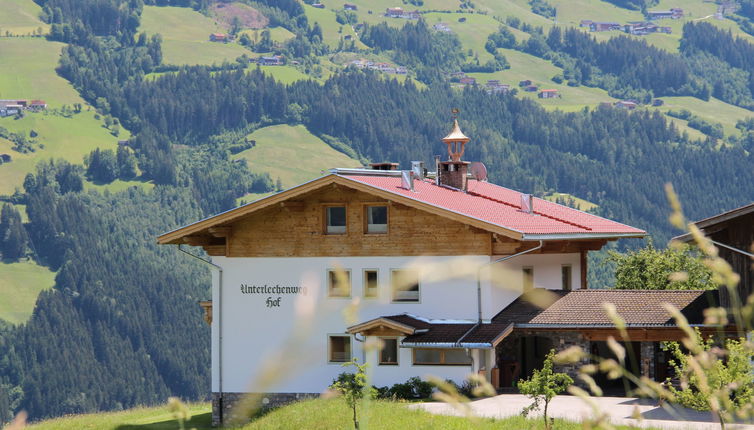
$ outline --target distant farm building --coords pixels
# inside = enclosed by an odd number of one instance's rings
[[[630,100],[622,100],[614,103],[615,107],[629,110],[633,110],[637,108],[638,107],[638,103],[634,101]]]
[[[213,42],[227,42],[229,39],[227,34],[219,33],[211,33],[209,39]]]
[[[539,98],[543,99],[556,98],[560,98],[561,96],[558,91],[557,89],[544,89],[539,92],[538,97]]]
[[[322,9],[326,8],[325,7],[325,5],[321,3],[314,3],[313,2],[312,7]]]
[[[283,57],[278,55],[274,56],[266,56],[260,57],[257,61],[259,65],[268,66],[279,66],[284,64]]]
[[[28,108],[31,110],[37,111],[46,109],[47,105],[45,101],[43,100],[33,100],[29,103]]]
[[[433,29],[437,31],[442,32],[451,33],[452,31],[448,25],[449,24],[443,23],[438,23],[433,25]]]
[[[475,85],[476,83],[476,79],[473,77],[467,77],[467,76],[460,79],[459,82],[464,85]]]
[[[656,24],[649,22],[631,22],[623,26],[623,29],[626,33],[636,35],[644,35],[654,33],[662,33],[671,34],[672,32],[671,27],[665,26],[657,26]]]
[[[621,24],[614,22],[592,22],[590,25],[590,31],[594,32],[598,32],[618,30],[621,28]]]
[[[386,11],[385,16],[391,18],[398,18],[418,20],[420,17],[418,10],[409,12],[400,7],[394,7],[392,8],[387,8]]]
[[[501,84],[499,80],[488,80],[485,85],[485,90],[489,93],[505,93],[510,91],[510,85],[506,84]]]
[[[667,19],[679,19],[684,17],[684,13],[683,9],[679,8],[671,8],[670,10],[656,11],[648,11],[647,16],[650,20]]]
[[[523,86],[523,90],[527,92],[536,92],[538,89],[538,87],[539,86],[531,84],[533,85],[529,85]]]
[[[593,22],[593,20],[588,20],[581,20],[579,26],[582,27],[589,28]]]
[[[357,11],[358,9],[357,5],[353,4],[345,3],[343,7],[344,11],[345,10]]]

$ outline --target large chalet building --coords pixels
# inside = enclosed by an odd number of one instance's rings
[[[603,303],[612,302],[626,321],[637,361],[635,372],[663,379],[665,359],[656,342],[679,339],[682,335],[660,303],[672,303],[685,314],[693,326],[702,324],[701,309],[709,304],[708,293],[699,291],[639,291],[587,289],[587,252],[600,249],[610,240],[645,237],[645,231],[486,182],[481,168],[462,159],[468,139],[455,121],[452,131],[443,140],[449,153],[446,161],[437,160],[431,172],[415,161],[411,170],[400,171],[395,163],[374,164],[373,168],[334,169],[319,178],[162,235],[157,240],[162,244],[201,246],[210,256],[214,271],[211,301],[203,303],[212,332],[213,421],[217,424],[244,393],[264,393],[264,401],[274,403],[322,393],[353,357],[370,364],[371,382],[380,387],[431,374],[460,383],[471,373],[481,373],[499,390],[512,389],[514,382],[540,366],[547,351],[578,345],[596,354],[609,355],[605,340],[619,334],[603,310]],[[287,363],[283,375],[265,379],[270,360]],[[369,348],[377,338],[382,348]]]

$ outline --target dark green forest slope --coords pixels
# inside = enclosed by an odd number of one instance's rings
[[[430,160],[443,151],[439,140],[448,130],[450,108],[461,108],[461,127],[473,139],[467,148],[468,159],[486,162],[493,182],[538,195],[555,190],[598,202],[600,214],[649,230],[660,244],[674,234],[666,222],[668,210],[662,186],[672,181],[693,219],[753,200],[754,171],[747,143],[689,139],[656,110],[632,112],[604,107],[573,112],[547,111],[533,101],[471,88],[456,90],[428,67],[422,76],[427,88],[387,79],[375,73],[347,69],[324,82],[302,81],[284,86],[243,61],[224,65],[174,68],[158,78],[145,79],[146,74],[163,69],[160,38],[136,34],[143,5],[140,0],[38,0],[52,26],[50,37],[67,43],[58,70],[100,112],[116,117],[135,135],[129,143],[142,176],[158,185],[150,192],[133,189],[109,195],[83,191],[82,179],[85,175],[114,178],[133,170],[127,155],[97,153],[87,168],[62,162],[46,163],[26,178],[23,190],[8,199],[27,206],[29,220],[23,232],[12,235],[33,258],[57,271],[55,288],[41,295],[31,320],[25,326],[0,328],[0,423],[16,410],[25,409],[35,418],[161,402],[169,395],[200,399],[209,393],[208,329],[200,319],[196,301],[208,297],[209,274],[174,249],[154,245],[154,237],[177,226],[232,207],[236,199],[252,191],[272,191],[272,180],[231,159],[250,131],[271,124],[302,124],[325,141],[345,143],[345,150],[374,161]],[[598,82],[629,82],[632,90],[704,96],[705,83],[679,63],[679,70],[663,69],[663,82],[646,78],[657,64],[648,59],[625,73],[590,58],[624,49],[641,59],[650,49],[623,40],[602,44],[567,34],[536,41],[520,49],[545,49],[541,55],[554,52],[586,81],[585,72]],[[327,51],[316,25],[308,23],[299,3],[292,1],[254,3],[296,35],[284,48],[289,56],[309,62],[315,53]],[[424,24],[413,24],[408,30],[424,40],[424,51],[401,43],[401,32],[383,28],[372,33],[373,42],[399,50],[393,55],[423,58],[439,67],[444,60],[433,55],[458,44],[429,32]],[[715,67],[733,67],[749,74],[749,63],[728,52],[717,52],[702,41],[713,33],[700,25],[689,29],[709,35],[689,38],[684,52],[698,51],[719,59]],[[18,232],[16,215],[7,224]],[[660,59],[681,61],[678,55]]]

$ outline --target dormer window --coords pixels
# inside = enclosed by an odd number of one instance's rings
[[[326,234],[346,234],[346,208],[343,204],[342,206],[333,205],[331,206],[325,206],[325,213],[326,221],[325,230]]]
[[[383,234],[388,232],[388,207],[385,205],[371,205],[366,207],[366,234]]]

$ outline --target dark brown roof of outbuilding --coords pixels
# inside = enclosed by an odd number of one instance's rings
[[[570,292],[534,317],[527,324],[556,326],[613,325],[603,307],[603,303],[612,303],[616,308],[617,312],[625,321],[628,326],[674,325],[674,320],[661,304],[670,303],[681,311],[692,324],[699,324],[703,322],[702,310],[716,303],[716,291],[688,290],[579,290]]]

